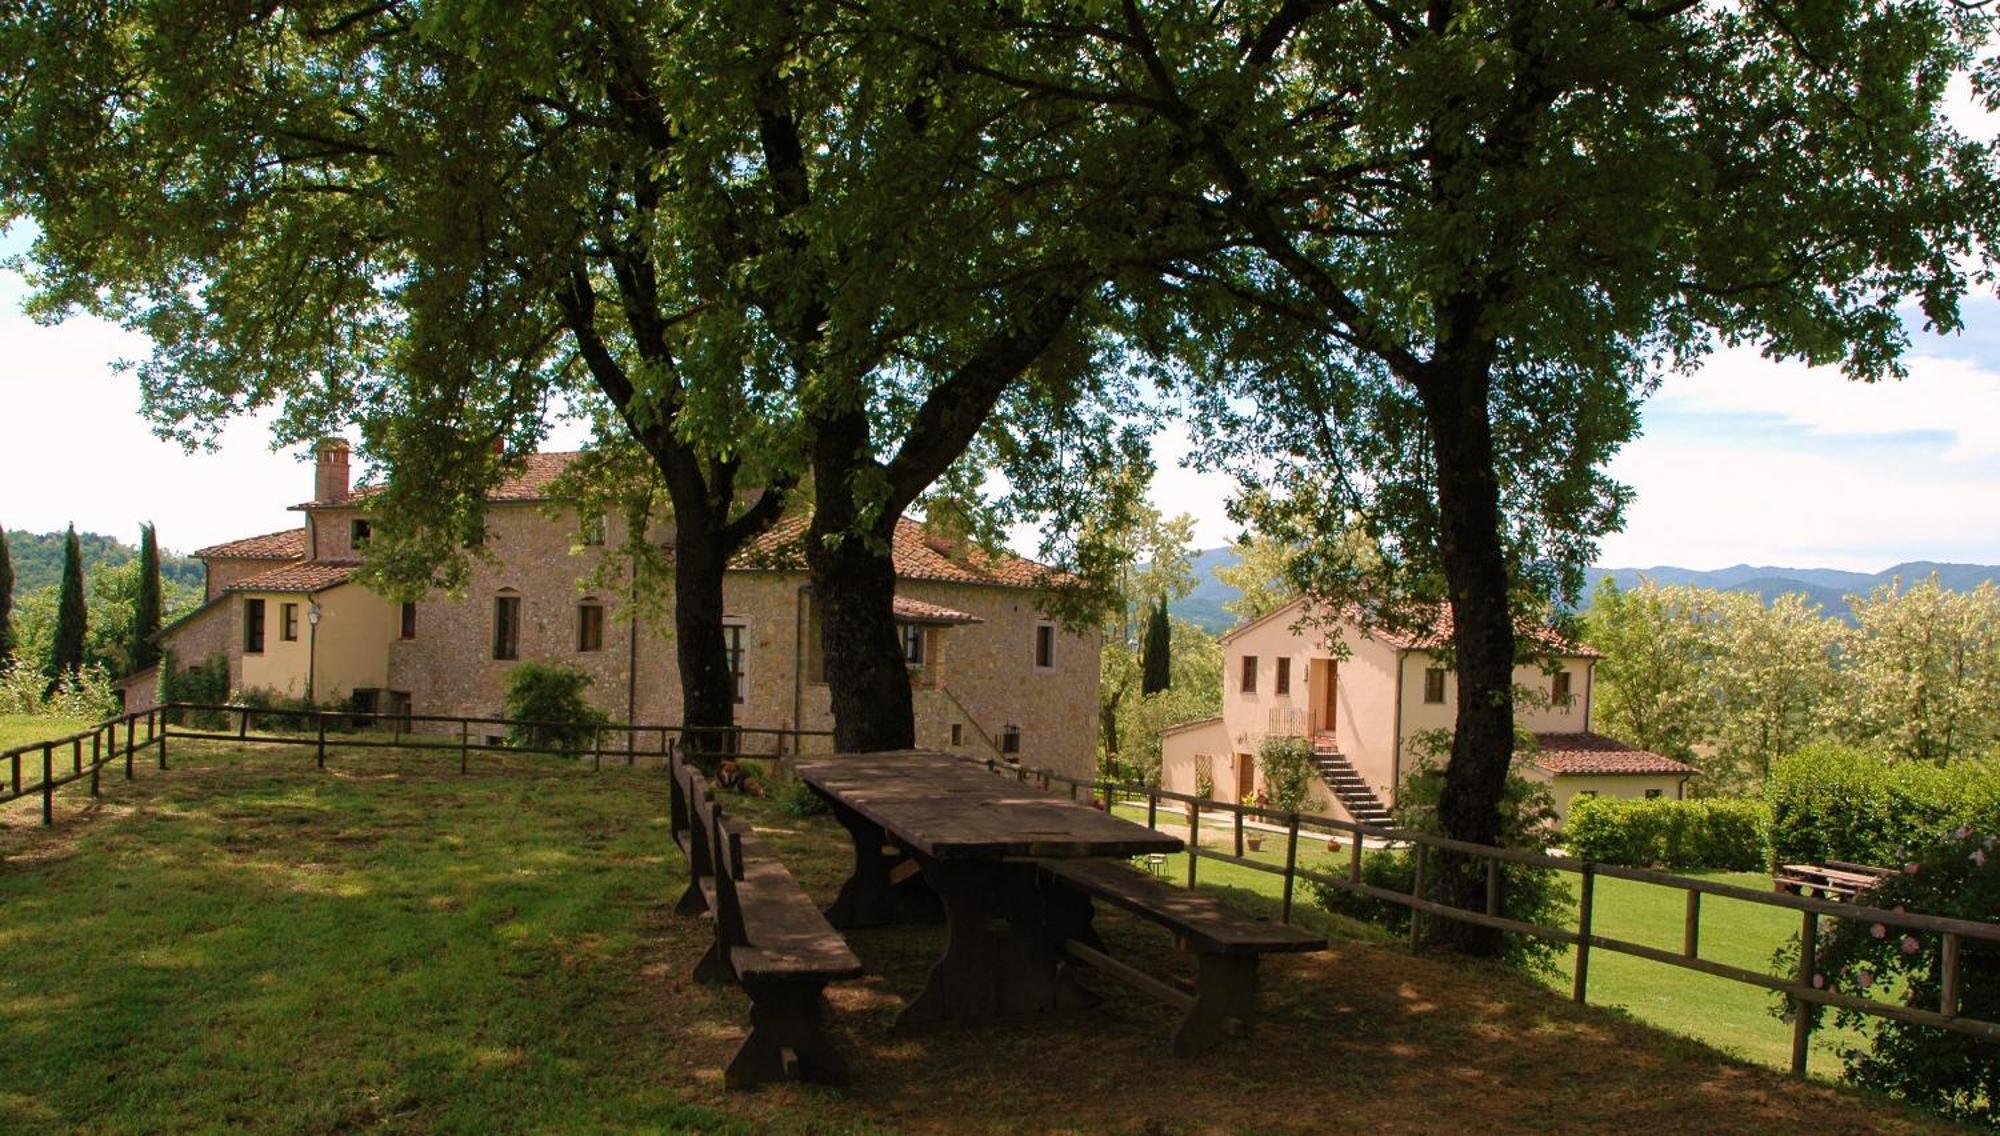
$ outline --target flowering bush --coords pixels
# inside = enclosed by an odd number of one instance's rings
[[[64,673],[53,689],[49,689],[45,676],[34,668],[14,664],[0,669],[0,714],[53,718],[81,719],[94,722],[116,716],[120,710],[119,696],[110,676],[101,664],[91,663],[78,670]]]
[[[1880,1018],[1836,1007],[1835,1022],[1864,1034],[1869,1043],[1841,1050],[1847,1080],[1901,1098],[1956,1121],[2000,1129],[2000,1044],[1925,1026]],[[1900,870],[1874,889],[1863,900],[1869,905],[2000,925],[2000,834],[1962,826],[1926,851],[1901,856]],[[1816,985],[1863,997],[1876,987],[1898,991],[1903,1004],[1920,1010],[1938,1011],[1943,978],[1942,935],[1843,919],[1824,937],[1818,957]],[[1959,1015],[1989,1021],[2000,1020],[2000,943],[1960,939]]]

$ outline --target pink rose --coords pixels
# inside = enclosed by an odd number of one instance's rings
[[[1862,970],[1857,973],[1856,980],[1857,984],[1862,988],[1866,988],[1872,985],[1874,977],[1873,973],[1868,970]]]
[[[1815,974],[1813,977],[1813,985],[1815,989],[1824,989],[1826,982],[1826,977],[1822,974]]]
[[[1954,839],[1961,841],[1966,840],[1972,833],[1972,829],[1967,826],[1961,826],[1953,832]]]
[[[1870,932],[1873,938],[1878,939],[1885,939],[1887,932],[1887,927],[1883,924],[1878,922],[1872,925]]]
[[[1987,854],[1985,850],[1981,849],[1973,852],[1970,858],[1974,864],[1983,867],[1987,861]]]
[[[1905,863],[1903,871],[1907,874],[1916,874],[1919,869],[1918,863],[1913,861]]]
[[[1914,936],[1906,935],[1902,938],[1901,947],[1902,954],[1909,955],[1916,954],[1920,947],[1918,940]]]

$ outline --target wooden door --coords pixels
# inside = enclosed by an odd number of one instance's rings
[[[1236,758],[1237,777],[1238,781],[1236,803],[1246,803],[1254,793],[1255,785],[1255,761],[1252,755],[1245,753],[1237,753]]]
[[[1315,659],[1310,662],[1310,687],[1311,729],[1314,734],[1330,734],[1334,732],[1336,719],[1338,663],[1334,659]]]

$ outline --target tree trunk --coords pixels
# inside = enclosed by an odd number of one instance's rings
[[[729,553],[718,529],[701,510],[675,510],[675,568],[674,587],[676,651],[681,681],[683,745],[692,754],[714,754],[733,751],[734,678],[729,663],[722,621],[725,606],[723,584]]]
[[[830,690],[836,751],[871,752],[915,747],[914,709],[906,663],[896,634],[893,606],[896,579],[891,546],[898,515],[887,515],[863,532],[852,486],[869,450],[866,413],[856,410],[829,416],[820,423],[813,444],[815,507],[805,543],[813,590],[813,604],[820,620],[824,671]]]
[[[1444,835],[1462,841],[1497,845],[1502,835],[1501,803],[1513,753],[1514,712],[1512,684],[1515,644],[1501,531],[1499,486],[1494,472],[1492,431],[1487,412],[1488,380],[1484,366],[1460,365],[1446,383],[1425,393],[1433,440],[1440,518],[1439,540],[1453,617],[1459,691],[1452,751],[1438,810]],[[1462,856],[1447,855],[1438,878],[1442,901],[1467,910],[1484,909],[1484,865]],[[1429,941],[1475,955],[1499,955],[1503,941],[1497,930],[1436,918],[1429,925]]]

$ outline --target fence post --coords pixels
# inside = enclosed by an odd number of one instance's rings
[[[1288,826],[1288,839],[1281,913],[1281,922],[1289,924],[1291,920],[1295,885],[1295,875],[1299,830],[1299,815],[1294,811],[1290,816]]]
[[[1156,788],[1148,786],[1147,799],[1147,828],[1152,829],[1157,829],[1157,808],[1159,799]]]
[[[42,749],[42,822],[46,827],[53,824],[52,745],[45,743]]]
[[[326,751],[326,720],[324,711],[315,712],[316,736],[316,762],[319,769],[325,769]]]
[[[167,745],[168,729],[168,723],[164,713],[155,711],[158,715],[157,732],[149,731],[157,749],[158,768],[163,771],[168,770],[168,749]],[[153,724],[149,718],[149,728]]]
[[[125,778],[129,781],[134,780],[133,761],[136,717],[128,716],[125,722],[126,731],[124,756],[125,760]]]
[[[11,771],[11,795],[17,797],[21,795],[22,784],[21,765],[22,752],[17,750],[10,755]]]
[[[1414,842],[1412,846],[1413,864],[1413,878],[1411,895],[1413,899],[1421,899],[1425,884],[1426,846],[1420,842]],[[1409,948],[1414,951],[1419,947],[1421,941],[1420,912],[1413,905],[1410,911]]]
[[[1579,932],[1573,986],[1573,1000],[1580,1004],[1587,1001],[1588,968],[1591,944],[1595,870],[1595,863],[1586,861],[1581,868],[1581,876],[1579,906]]]
[[[624,732],[628,768],[636,765],[636,730],[628,726]],[[779,755],[782,759],[782,743]]]
[[[1801,998],[1795,1000],[1795,1012],[1791,1061],[1791,1072],[1796,1077],[1803,1078],[1807,1075],[1810,1040],[1816,1016],[1816,1007]],[[1816,966],[1818,915],[1815,911],[1803,911],[1797,980],[1801,990],[1812,987]]]
[[[1188,846],[1188,886],[1191,890],[1196,886],[1199,855],[1199,825],[1201,814],[1199,802],[1189,806],[1190,812]]]
[[[468,767],[469,723],[466,719],[460,718],[461,734],[459,747],[460,771],[462,775],[467,773]]]
[[[247,736],[249,710],[247,706],[239,710],[238,715],[239,719],[238,732],[238,740],[244,740]]]
[[[1499,916],[1501,907],[1501,880],[1500,861],[1496,858],[1488,858],[1486,862],[1487,868],[1485,913],[1490,916]]]
[[[601,729],[594,727],[592,738],[593,766],[594,771],[600,770],[602,753],[601,740]]]
[[[100,729],[92,734],[92,761],[90,783],[90,794],[94,797],[100,796],[100,774],[103,757],[102,736],[102,730]]]
[[[1234,831],[1234,854],[1241,859],[1245,853],[1245,841],[1244,832],[1245,816],[1239,803],[1234,813],[1233,825]]]
[[[1940,1014],[1946,1018],[1954,1018],[1958,1015],[1960,996],[1960,938],[1956,933],[1948,932],[1942,936]]]
[[[1683,956],[1690,959],[1698,957],[1700,912],[1701,908],[1701,892],[1690,889],[1686,894],[1684,925],[1684,937]]]

